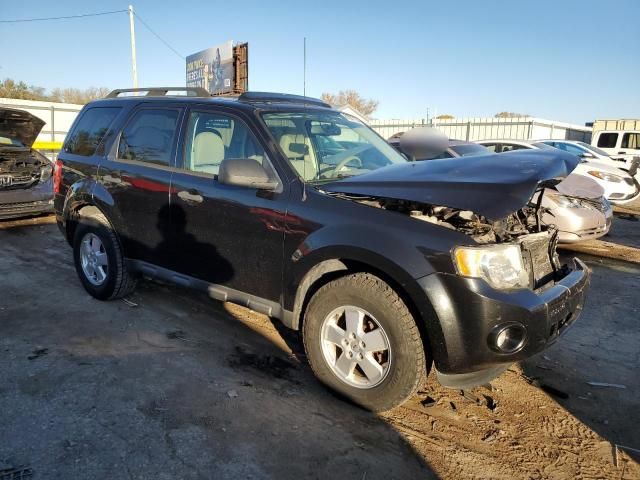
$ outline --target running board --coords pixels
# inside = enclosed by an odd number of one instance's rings
[[[283,309],[280,304],[272,301],[227,287],[222,285],[214,284],[155,265],[149,263],[144,261],[132,259],[127,259],[127,263],[131,271],[137,272],[145,276],[205,292],[213,299],[223,302],[228,302],[240,305],[248,308],[254,311],[282,320],[285,325],[290,326],[287,320],[292,317],[291,313]]]

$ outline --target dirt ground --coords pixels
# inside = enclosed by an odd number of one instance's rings
[[[594,273],[586,311],[571,330],[547,352],[509,370],[487,388],[476,389],[466,394],[438,387],[432,379],[407,405],[382,415],[370,414],[335,397],[316,381],[308,368],[297,336],[262,315],[177,287],[145,281],[127,301],[101,302],[91,299],[80,286],[73,268],[71,252],[54,225],[41,221],[28,225],[0,224],[0,480],[11,469],[21,469],[35,478],[148,479],[301,478],[407,479],[426,478],[585,478],[640,479],[639,454],[615,444],[640,450],[640,336],[639,265],[584,256]],[[616,221],[612,235],[640,235],[638,223],[625,219]],[[618,387],[591,386],[586,382],[606,382]]]

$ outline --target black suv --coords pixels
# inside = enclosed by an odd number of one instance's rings
[[[410,163],[367,126],[315,99],[290,95],[249,92],[234,98],[212,98],[203,90],[156,88],[145,91],[118,90],[86,106],[75,121],[54,168],[55,209],[60,229],[73,248],[76,270],[85,289],[98,300],[122,297],[132,291],[139,276],[152,277],[203,290],[216,300],[238,303],[282,321],[289,328],[301,330],[310,366],[322,382],[363,406],[379,411],[399,405],[414,393],[433,365],[441,384],[463,389],[488,382],[513,363],[543,350],[580,315],[590,272],[579,260],[562,266],[555,251],[556,230],[540,223],[540,207],[530,199],[576,167],[576,157],[542,151]],[[403,136],[404,150],[420,153],[421,137],[410,132]]]

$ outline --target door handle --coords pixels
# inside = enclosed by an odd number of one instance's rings
[[[195,204],[198,203],[198,204],[203,202],[203,198],[196,189],[190,189],[181,191],[177,194],[179,198],[187,203]]]

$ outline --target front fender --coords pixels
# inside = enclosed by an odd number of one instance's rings
[[[429,275],[436,270],[431,260],[440,256],[436,252],[414,244],[409,234],[402,238],[391,231],[377,226],[369,227],[360,225],[338,225],[334,227],[325,227],[310,234],[285,261],[285,281],[284,309],[292,312],[291,326],[297,329],[304,301],[308,290],[313,283],[325,274],[349,269],[349,263],[357,263],[365,266],[374,272],[381,272],[387,281],[394,285],[420,318],[416,319],[421,328],[426,328],[434,315],[425,293],[415,279]]]

